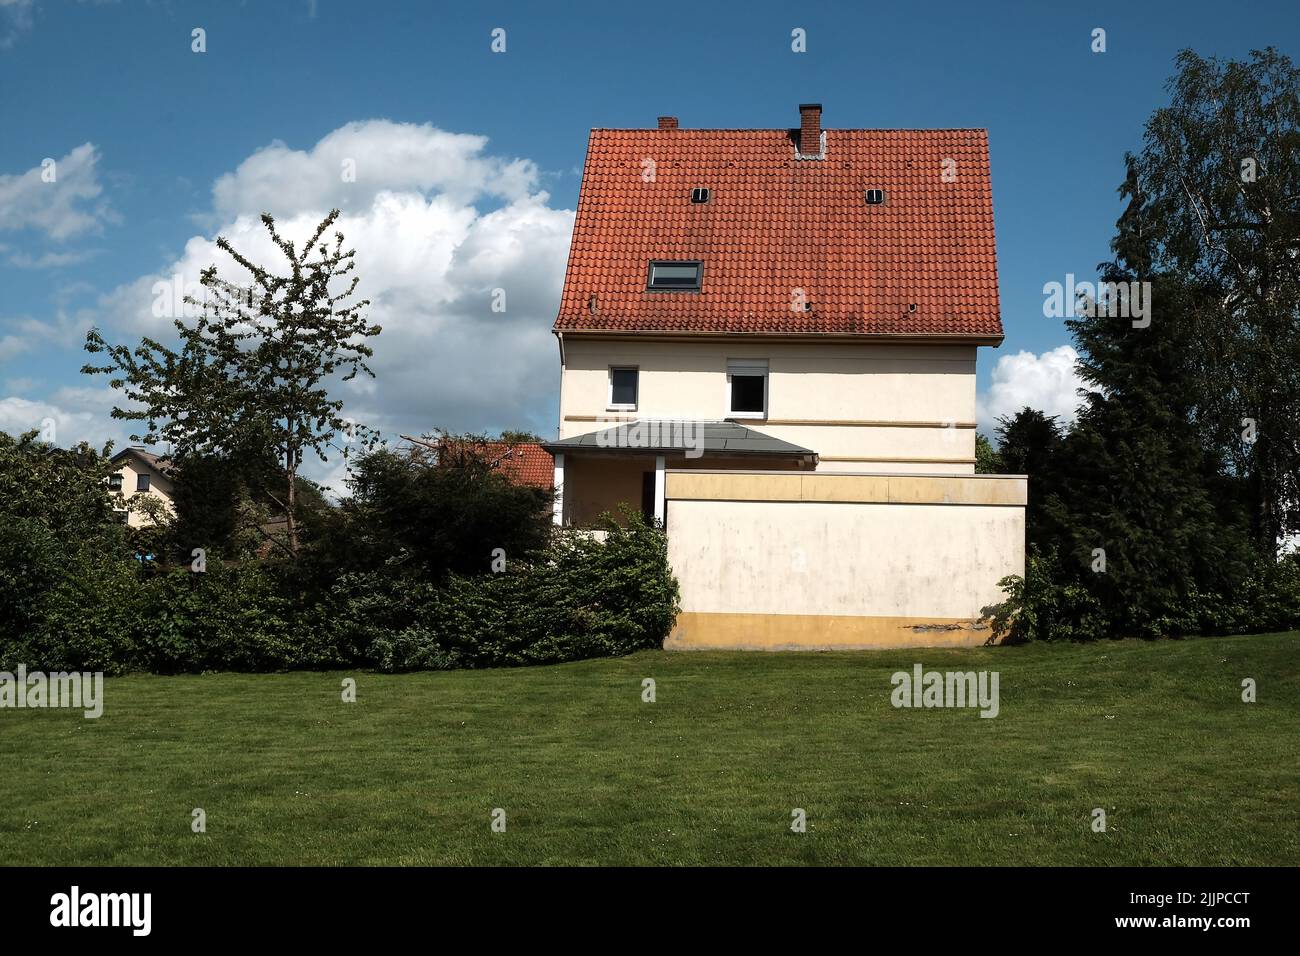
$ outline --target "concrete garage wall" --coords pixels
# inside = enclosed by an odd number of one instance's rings
[[[981,644],[991,636],[980,610],[1004,598],[996,582],[1005,575],[1024,573],[1026,479],[1018,476],[945,476],[671,471],[666,482],[669,559],[682,589],[682,610],[666,648],[794,648],[939,646]]]

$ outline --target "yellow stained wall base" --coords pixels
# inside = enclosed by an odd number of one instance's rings
[[[804,650],[976,646],[988,642],[993,633],[987,622],[974,619],[889,617],[877,616],[765,614],[682,612],[664,646],[668,650]]]

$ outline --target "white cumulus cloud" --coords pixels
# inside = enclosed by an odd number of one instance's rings
[[[999,418],[1014,415],[1025,407],[1033,408],[1051,416],[1058,416],[1063,425],[1074,421],[1081,401],[1076,391],[1085,385],[1076,370],[1077,352],[1071,345],[1063,345],[1038,355],[1028,350],[1001,356],[993,370],[989,390],[979,396],[977,421],[981,431],[992,436]]]
[[[0,174],[0,230],[34,230],[53,240],[61,241],[101,230],[104,222],[112,217],[108,204],[100,198],[102,190],[97,171],[99,154],[94,144],[86,143],[75,148],[60,159],[55,159],[48,172],[39,164],[20,174]]]
[[[97,448],[112,439],[119,449],[125,444],[126,429],[118,422],[107,421],[103,405],[98,402],[88,406],[84,401],[85,396],[56,394],[50,401],[31,400],[17,396],[0,398],[0,430],[14,436],[37,430],[57,445],[68,447],[84,441]]]
[[[337,387],[347,415],[390,435],[440,428],[481,431],[511,427],[533,429],[550,436],[554,430],[559,371],[558,350],[550,330],[558,306],[574,213],[552,207],[532,161],[490,156],[485,137],[451,133],[429,126],[374,120],[349,124],[324,136],[311,150],[294,150],[278,142],[258,150],[213,185],[213,226],[190,239],[169,267],[124,284],[103,298],[104,323],[108,339],[136,344],[141,334],[167,335],[172,319],[154,314],[156,284],[196,283],[201,269],[216,264],[220,276],[245,284],[249,276],[215,246],[215,237],[224,235],[243,255],[274,269],[285,263],[258,220],[263,211],[275,215],[280,233],[301,243],[332,207],[343,211],[335,227],[356,252],[357,296],[371,300],[367,315],[384,330],[372,340],[374,380],[360,378]],[[345,177],[347,159],[355,162],[355,182]],[[505,312],[492,310],[504,298]]]
[[[481,196],[497,196],[507,200],[525,199],[536,189],[537,169],[530,160],[509,160],[484,154],[487,137],[447,132],[431,126],[375,120],[349,123],[325,136],[310,150],[295,150],[278,141],[254,152],[233,172],[220,176],[213,188],[213,212],[224,221],[254,211],[280,216],[322,207],[354,211],[365,211],[381,193],[444,194],[460,206]]]

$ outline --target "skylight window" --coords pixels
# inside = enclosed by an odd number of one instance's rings
[[[702,265],[701,261],[652,261],[649,268],[648,289],[655,290],[699,290],[701,285]]]
[[[883,189],[867,189],[865,192],[865,200],[867,205],[873,205],[884,204],[885,200],[885,193]]]
[[[703,204],[709,202],[711,195],[711,190],[707,188],[693,188],[691,196],[691,202],[697,204]]]

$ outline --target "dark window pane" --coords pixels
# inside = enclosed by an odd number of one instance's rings
[[[638,374],[636,369],[613,369],[611,373],[612,382],[611,395],[611,404],[635,406],[637,402],[637,382]]]
[[[764,411],[765,377],[761,375],[733,374],[731,386],[731,411],[736,412],[755,412],[760,413]]]
[[[137,477],[136,491],[148,491],[150,488],[150,476],[146,474],[139,474]]]
[[[119,491],[122,489],[123,481],[123,476],[120,474],[114,474],[110,476],[109,483],[109,487],[110,491]]]

